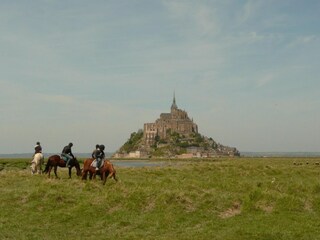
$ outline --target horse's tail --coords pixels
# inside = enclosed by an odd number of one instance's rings
[[[113,172],[112,175],[113,177],[117,182],[116,171],[113,164],[112,165],[111,163]]]
[[[117,181],[116,172],[116,171],[113,164],[109,161],[108,160],[107,165],[109,170],[109,174],[111,174],[107,177],[111,178],[115,178],[113,179]]]

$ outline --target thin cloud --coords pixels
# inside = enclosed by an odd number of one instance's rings
[[[188,1],[184,2],[176,1],[163,1],[164,5],[168,10],[171,18],[175,20],[178,24],[182,26],[188,23],[189,27],[187,28],[180,28],[180,32],[190,37],[191,31],[194,35],[195,31],[198,35],[193,36],[196,37],[216,34],[219,30],[219,25],[215,18],[216,15],[214,7],[206,5],[202,2],[196,2]]]
[[[268,74],[258,79],[257,83],[257,87],[262,87],[268,84],[273,81],[274,81],[275,77],[274,74]]]
[[[240,10],[240,13],[238,17],[238,21],[243,24],[254,18],[258,15],[258,11],[260,10],[262,5],[262,1],[258,0],[248,0],[243,6]]]
[[[319,38],[315,35],[307,35],[305,36],[299,36],[294,39],[290,42],[288,43],[286,47],[289,48],[293,48],[301,46],[306,45],[312,44],[316,42],[319,42]]]

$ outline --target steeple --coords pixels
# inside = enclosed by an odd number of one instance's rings
[[[175,92],[174,91],[173,102],[171,106],[171,109],[177,109],[178,108],[176,104],[175,96]]]

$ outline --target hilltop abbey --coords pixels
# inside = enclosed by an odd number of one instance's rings
[[[146,145],[151,145],[155,143],[156,137],[160,139],[166,139],[168,132],[175,132],[184,135],[188,135],[192,133],[198,133],[198,126],[188,116],[187,112],[178,108],[176,104],[175,95],[174,95],[170,113],[161,113],[159,118],[153,123],[145,123],[144,126],[143,136]]]
[[[179,109],[176,104],[175,93],[174,95],[170,113],[161,113],[159,118],[154,123],[144,123],[143,130],[139,130],[138,132],[133,132],[127,142],[115,153],[113,157],[118,158],[143,158],[158,157],[181,158],[191,158],[195,157],[200,158],[206,157],[229,156],[240,156],[239,151],[235,148],[225,146],[209,138],[198,133],[198,125],[191,120],[186,111]]]

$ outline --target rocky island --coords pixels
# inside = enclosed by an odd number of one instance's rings
[[[186,111],[182,110],[177,107],[175,96],[174,95],[170,113],[161,113],[159,118],[154,123],[145,123],[144,128],[135,132],[131,133],[130,137],[113,156],[115,158],[150,158],[154,157],[159,158],[163,157],[168,158],[204,158],[222,156],[240,156],[240,152],[236,148],[222,145],[214,140],[199,133],[197,124],[193,122],[193,119],[190,119]]]

